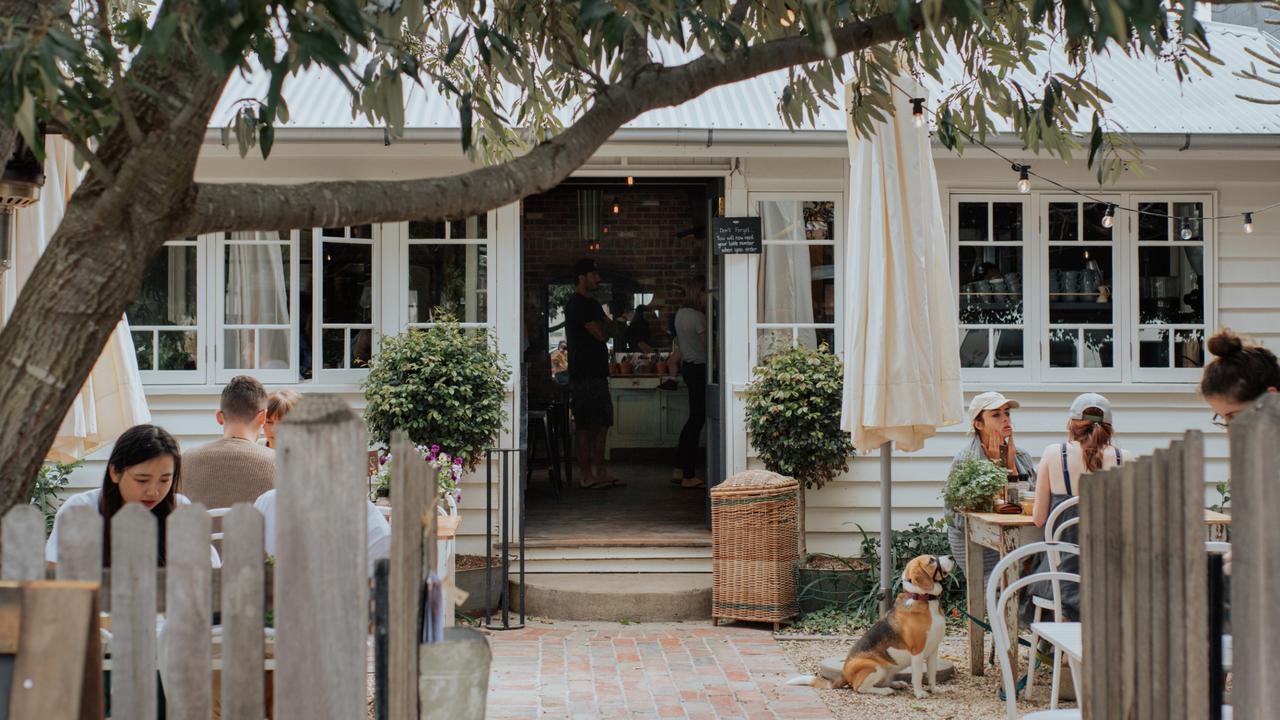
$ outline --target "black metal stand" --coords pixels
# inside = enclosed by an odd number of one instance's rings
[[[524,493],[514,486],[522,477],[520,462],[523,450],[518,448],[492,448],[486,451],[486,590],[485,627],[491,630],[522,629],[525,624],[525,516]],[[494,529],[493,496],[494,466],[493,462],[495,454],[499,459],[501,478],[501,523],[500,527],[501,547],[501,589],[500,598],[501,624],[494,623],[488,599],[492,597],[492,587],[493,577],[491,559],[493,552]],[[511,548],[510,528],[513,522],[518,523],[519,531],[518,544],[519,562],[518,569],[520,600],[520,620],[518,625],[512,625],[510,604]],[[515,493],[519,493],[519,504],[513,509],[511,500]]]

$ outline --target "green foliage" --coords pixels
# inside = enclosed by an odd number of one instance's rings
[[[795,478],[807,489],[816,489],[848,469],[848,458],[855,454],[849,434],[840,428],[843,381],[842,362],[824,345],[816,350],[798,347],[773,355],[765,365],[756,369],[755,379],[746,390],[746,422],[751,441],[761,460],[769,470]]]
[[[1231,494],[1229,482],[1224,481],[1216,484],[1215,488],[1219,495],[1219,502],[1215,505],[1211,509],[1221,513],[1226,513],[1230,511]]]
[[[993,508],[993,498],[1008,482],[1008,470],[985,458],[973,458],[958,464],[949,475],[943,489],[943,499],[945,507],[954,511],[990,512]]]
[[[494,348],[493,340],[487,331],[461,328],[447,313],[437,312],[441,321],[426,329],[415,329],[383,340],[363,384],[366,400],[365,419],[372,441],[388,447],[392,431],[402,428],[416,445],[438,445],[463,460],[467,468],[474,468],[494,439],[505,418],[503,401],[510,372],[506,357]]]
[[[859,526],[862,537],[861,550],[863,564],[849,565],[854,575],[852,584],[856,589],[850,596],[823,609],[806,615],[796,629],[808,632],[846,634],[868,627],[880,617],[879,551],[881,539],[869,535]],[[914,523],[904,531],[893,531],[892,536],[893,568],[891,574],[895,581],[890,591],[896,596],[901,590],[901,577],[908,562],[921,555],[950,555],[945,520],[928,518],[925,523]],[[946,581],[942,599],[943,613],[949,618],[965,607],[965,582],[962,569],[958,563]]]
[[[30,491],[28,500],[30,504],[38,508],[45,516],[46,536],[52,531],[58,507],[56,503],[62,493],[67,487],[69,483],[69,477],[72,472],[83,465],[83,461],[76,461],[68,464],[55,464],[47,463],[41,466],[35,482]]]

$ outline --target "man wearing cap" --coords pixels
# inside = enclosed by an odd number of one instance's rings
[[[607,341],[610,322],[601,305],[592,295],[600,285],[601,279],[594,259],[581,259],[574,265],[577,289],[565,306],[565,330],[568,349],[568,369],[571,405],[575,423],[575,437],[581,487],[598,488],[625,484],[607,473],[604,459],[607,434],[613,423],[613,409],[609,385],[609,353]]]
[[[1011,411],[1021,406],[1018,402],[1007,398],[998,392],[986,392],[975,396],[969,404],[968,413],[971,429],[970,442],[955,455],[949,471],[948,478],[964,462],[977,458],[988,459],[1009,470],[1010,482],[1034,482],[1036,467],[1030,455],[1015,447]],[[946,508],[949,521],[948,536],[953,558],[959,562],[961,567],[966,567],[966,550],[964,517]],[[994,550],[985,550],[983,558],[984,582],[1000,558]]]

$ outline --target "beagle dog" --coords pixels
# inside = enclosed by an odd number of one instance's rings
[[[909,665],[912,673],[912,687],[917,700],[928,696],[922,685],[923,671],[928,670],[928,693],[935,692],[938,654],[939,647],[945,633],[945,621],[940,602],[944,582],[954,568],[954,561],[948,556],[921,555],[913,559],[907,564],[902,577],[903,592],[896,598],[895,606],[870,628],[858,641],[845,659],[840,678],[834,682],[813,676],[800,676],[788,681],[788,685],[807,685],[820,688],[852,687],[856,692],[888,696],[896,689],[905,689],[906,683],[893,682],[880,686]]]

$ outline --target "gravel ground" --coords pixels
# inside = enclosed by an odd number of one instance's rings
[[[968,671],[967,637],[963,633],[946,636],[940,655],[956,667],[956,676],[949,683],[939,683],[939,691],[936,696],[917,701],[909,689],[887,697],[857,694],[848,689],[818,690],[820,696],[838,720],[881,720],[885,718],[932,720],[998,720],[1004,717],[1005,705],[998,700],[999,673],[995,667],[988,665],[986,675],[979,677],[971,676]],[[803,674],[816,674],[822,660],[829,657],[846,655],[851,645],[848,641],[821,641],[781,641],[784,652]],[[1042,669],[1036,678],[1035,701],[1019,701],[1019,713],[1047,709],[1049,677],[1047,669]],[[1062,702],[1060,708],[1075,707],[1072,703]]]

